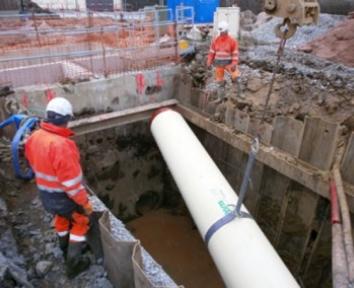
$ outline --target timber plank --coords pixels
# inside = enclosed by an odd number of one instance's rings
[[[300,274],[303,278],[307,277],[304,268],[311,265],[312,255],[316,254],[316,245],[319,233],[322,226],[322,222],[326,220],[323,216],[324,212],[323,207],[328,207],[326,200],[314,194],[308,189],[299,185],[295,182],[292,182],[288,194],[289,198],[279,244],[279,252],[288,263],[291,270],[296,276]],[[307,118],[305,123],[302,142],[299,156],[302,160],[307,161],[311,164],[325,170],[329,169],[333,160],[337,139],[338,129],[338,125],[326,122],[317,118]],[[290,260],[288,254],[289,244],[294,249]],[[286,231],[290,227],[298,227],[302,229],[291,231]]]
[[[226,102],[225,119],[225,124],[230,127],[233,128],[234,128],[235,118],[235,110],[231,102],[229,101]]]
[[[280,116],[275,118],[273,125],[273,132],[272,136],[271,145],[291,154],[295,156],[298,156],[303,135],[304,125],[302,122],[289,117]],[[283,136],[286,135],[286,137]]]
[[[268,167],[265,167],[260,191],[259,203],[257,205],[256,219],[259,224],[268,238],[275,247],[278,243],[282,228],[287,205],[287,193],[291,180],[283,175]],[[298,156],[302,140],[303,130],[303,124],[297,120],[286,117],[278,117],[275,122],[271,139],[270,144],[277,148],[288,152],[291,151],[295,152],[294,156]],[[283,140],[287,137],[284,137],[289,130],[292,130],[292,134],[291,141]],[[298,129],[293,129],[294,126]]]
[[[267,123],[263,123],[261,124],[259,120],[251,120],[249,123],[249,124],[247,132],[248,134],[254,137],[259,136],[260,138],[260,142],[265,143],[263,144],[269,145],[271,141],[272,136],[273,126]]]
[[[303,277],[303,281],[306,287],[314,287],[319,288],[326,287],[326,283],[328,286],[328,277],[331,273],[331,223],[329,219],[329,212],[326,219],[322,221],[322,225],[314,245],[313,253],[312,253],[308,263],[307,268]]]
[[[299,154],[302,141],[304,125],[302,122],[295,119],[288,117],[280,116],[275,118],[274,123],[273,122],[274,127],[271,144],[276,147],[297,157]],[[276,248],[278,247],[281,234],[286,216],[287,211],[289,202],[290,189],[285,189],[282,199],[281,207],[279,213],[279,220],[277,224],[275,238],[273,243]],[[289,178],[287,178],[289,182],[288,183],[288,188],[289,188],[291,182]],[[284,133],[286,133],[287,137],[284,137]]]
[[[304,133],[303,138],[303,144],[300,150],[299,158],[322,170],[329,170],[331,166],[334,156],[337,140],[339,129],[339,124],[330,123],[319,118],[311,118],[307,117],[305,121]]]
[[[234,127],[237,131],[245,133],[248,131],[249,121],[250,123],[250,118],[248,114],[238,109],[235,110],[234,121]]]
[[[264,166],[261,162],[256,161],[254,165],[253,170],[251,174],[247,193],[244,200],[244,204],[252,215],[255,215],[259,196],[259,192],[261,187],[261,183],[263,172]],[[237,173],[237,177],[232,179],[233,187],[237,187],[237,193],[239,193],[248,159],[249,157],[248,153],[241,152],[241,156],[238,149],[233,148],[234,150],[233,155],[237,155],[239,158],[238,163],[241,163]],[[235,130],[243,133],[247,133],[251,124],[249,115],[245,112],[235,108],[234,119],[234,126]]]
[[[341,168],[341,174],[343,178],[343,180],[348,182],[352,184],[354,184],[354,133],[352,133],[350,137],[346,151],[343,160]]]
[[[265,167],[264,169],[261,187],[260,190],[260,196],[257,205],[256,220],[269,240],[274,246],[274,242],[277,238],[277,228],[281,219],[280,214],[284,196],[287,190],[291,180],[268,167]]]
[[[322,205],[318,203],[325,199],[321,198],[304,187],[293,181],[292,180],[287,196],[287,207],[278,244],[277,247],[280,254],[294,275],[299,275],[299,271],[303,271],[303,267],[307,265],[308,259],[313,252],[314,243],[317,239],[318,231],[321,226],[323,218],[317,216],[322,207]]]
[[[222,140],[212,135],[208,134],[205,137],[204,142],[204,146],[208,153],[212,158],[218,167],[221,171],[225,171],[228,167],[227,166],[226,158],[227,159],[229,153],[228,149],[225,149],[225,142],[224,144]]]
[[[109,113],[93,116],[69,122],[69,128],[75,131],[75,135],[77,136],[100,131],[107,129],[129,124],[132,123],[151,119],[151,116],[154,111],[161,108],[175,106],[178,102],[174,99],[168,100],[157,103],[153,103],[144,105],[137,107],[126,109],[122,111],[116,111]]]
[[[245,200],[245,205],[251,213],[252,215],[256,215],[256,212],[258,200],[260,195],[262,179],[264,171],[265,165],[257,161],[256,162],[253,169],[251,177],[251,182],[249,188],[249,190],[246,195]],[[248,158],[249,157],[246,157],[246,162]],[[244,171],[245,169],[245,165],[243,170]]]

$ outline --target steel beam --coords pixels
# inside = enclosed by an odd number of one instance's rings
[[[272,147],[261,145],[260,150],[257,156],[257,160],[261,163],[273,169],[279,173],[299,183],[305,187],[325,198],[329,199],[330,176],[330,171],[321,170],[297,158],[290,154]],[[185,106],[178,104],[176,109],[186,120],[216,137],[228,144],[232,147],[245,153],[249,153],[250,147],[253,139],[248,135],[244,134],[235,134],[233,129],[223,124],[213,122],[199,113]],[[349,206],[351,211],[354,212],[354,187],[348,183],[345,183],[345,188],[348,199]]]
[[[146,120],[150,119],[152,113],[157,109],[165,107],[170,107],[174,106],[179,102],[173,99],[157,103],[154,103],[128,109],[121,111],[117,111],[85,118],[70,122],[70,128],[74,130],[77,136],[95,132],[128,124]]]

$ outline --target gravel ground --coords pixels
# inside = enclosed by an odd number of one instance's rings
[[[292,38],[288,40],[287,45],[288,48],[297,48],[301,45],[306,43],[320,36],[346,18],[346,16],[325,14],[321,14],[319,22],[317,25],[313,25],[300,27],[296,33]],[[259,27],[255,29],[251,32],[252,37],[257,41],[257,44],[262,45],[275,44],[279,42],[274,33],[274,27],[283,21],[279,18],[274,18]]]
[[[0,288],[27,287],[41,287],[68,288],[72,287],[81,288],[113,288],[101,260],[96,261],[93,255],[89,253],[92,264],[89,269],[72,280],[68,279],[65,274],[65,264],[61,251],[58,246],[56,236],[52,225],[52,216],[45,212],[38,197],[35,186],[30,183],[25,183],[6,186],[0,181],[2,188],[0,192]],[[156,287],[178,287],[173,281],[146,251],[142,248],[143,268],[148,277]],[[122,222],[110,213],[112,232],[114,236],[121,240],[132,241],[137,241],[126,228]],[[102,211],[107,209],[99,199],[93,196],[92,200],[96,211]]]

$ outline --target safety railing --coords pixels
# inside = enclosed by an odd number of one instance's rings
[[[60,15],[56,13],[32,14],[0,15],[0,83],[11,83],[16,87],[34,84],[47,84],[75,79],[105,76],[119,73],[152,68],[176,61],[177,57],[176,50],[177,39],[176,32],[176,22],[169,20],[170,9],[145,9],[140,11],[119,13],[113,12],[97,12],[67,11]]]

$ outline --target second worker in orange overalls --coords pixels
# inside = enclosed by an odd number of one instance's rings
[[[207,63],[208,67],[215,66],[215,78],[218,83],[223,84],[224,80],[225,71],[231,75],[232,81],[236,81],[239,76],[239,72],[237,67],[238,63],[238,42],[232,37],[228,33],[229,27],[227,22],[222,21],[219,23],[218,30],[220,35],[213,40],[210,48]]]

